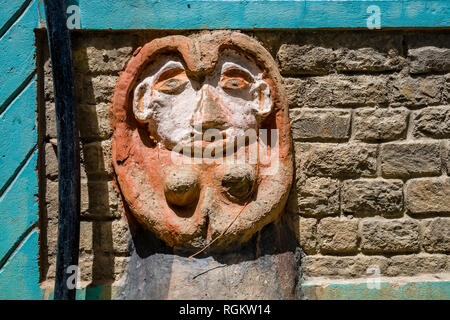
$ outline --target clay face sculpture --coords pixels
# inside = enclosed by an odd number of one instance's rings
[[[194,251],[203,248],[214,238],[221,236],[208,250],[229,250],[235,244],[247,241],[265,225],[276,220],[282,211],[288,194],[292,178],[291,145],[287,104],[277,67],[269,53],[252,38],[236,32],[211,32],[190,37],[172,36],[154,40],[137,50],[119,79],[114,96],[112,108],[113,141],[112,158],[118,189],[122,194],[127,212],[135,217],[143,227],[150,229],[170,246]]]
[[[213,72],[206,75],[201,81],[187,77],[186,68],[180,58],[171,54],[164,57],[150,68],[146,77],[139,83],[134,91],[133,104],[133,111],[136,118],[139,122],[146,124],[150,134],[163,144],[167,148],[172,150],[177,145],[179,149],[185,148],[206,147],[204,142],[212,142],[208,147],[211,150],[233,144],[237,137],[249,129],[258,130],[261,120],[271,111],[272,105],[268,84],[262,79],[262,71],[251,61],[240,55],[235,51],[227,49],[222,52]],[[218,139],[207,141],[209,137],[205,134],[208,129],[209,136],[218,135]]]

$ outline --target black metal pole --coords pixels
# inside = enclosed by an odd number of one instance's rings
[[[58,223],[58,238],[54,300],[75,300],[76,288],[70,285],[74,276],[67,267],[78,265],[79,236],[80,224],[79,220],[80,204],[80,171],[78,134],[76,116],[76,107],[74,97],[74,85],[72,63],[72,57],[69,31],[66,24],[67,19],[65,0],[44,0],[45,13],[46,17],[49,47],[52,68],[57,129],[58,179],[59,184],[58,205],[59,218]]]

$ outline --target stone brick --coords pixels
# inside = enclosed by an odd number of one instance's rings
[[[390,86],[392,88],[391,101],[391,106],[424,106],[442,103],[444,86],[445,86],[445,81],[444,77],[435,76],[423,77],[417,77],[417,78],[399,76],[392,80]]]
[[[109,73],[123,71],[134,50],[130,42],[132,41],[127,41],[128,37],[115,37],[112,35],[99,37],[94,35],[84,40],[76,39],[72,45],[73,49],[73,62],[75,71],[82,73]]]
[[[81,252],[79,256],[78,264],[79,270],[79,274],[82,286],[85,282],[85,285],[89,284],[92,279],[92,253]],[[49,268],[47,272],[46,279],[48,280],[52,280],[55,278],[56,268],[56,256],[51,256],[50,259]],[[52,288],[53,290],[53,285]]]
[[[435,219],[422,221],[422,230],[423,238],[422,240],[424,249],[428,252],[437,253],[446,253],[450,252],[450,218],[437,218]],[[450,202],[448,204],[450,207]]]
[[[358,241],[358,219],[334,218],[323,218],[318,225],[317,229],[320,251],[323,253],[351,253],[357,251]]]
[[[313,218],[304,218],[294,214],[293,219],[293,224],[295,233],[301,247],[305,253],[310,254],[314,254],[316,251],[317,237],[316,239],[317,219]]]
[[[314,177],[298,183],[297,188],[299,214],[307,216],[312,216],[335,215],[339,213],[339,182],[336,180],[328,178],[322,178]]]
[[[46,211],[47,217],[48,219],[52,219],[57,220],[58,216],[58,181],[54,181],[48,180],[46,182],[46,186],[45,201],[47,212]]]
[[[353,214],[356,216],[365,216],[384,215],[388,216],[401,213],[403,208],[403,191],[402,193],[403,183],[401,180],[360,179],[362,180],[350,180],[344,181],[342,189],[342,210]]]
[[[408,50],[408,57],[410,61],[410,72],[414,74],[436,72],[441,72],[450,71],[450,48],[439,48],[431,46],[425,46],[427,47],[416,48]]]
[[[57,207],[56,210],[52,215],[52,217],[47,220],[46,223],[46,241],[45,246],[46,252],[48,256],[56,256],[57,252],[57,248],[58,226],[58,216]],[[49,265],[53,262],[51,258],[49,258]],[[42,242],[39,246],[44,247]],[[92,241],[92,236],[91,239]]]
[[[295,109],[290,112],[291,124],[291,130],[294,140],[303,140],[307,141],[318,140],[333,140],[337,141],[341,140],[345,140],[349,138],[349,134],[351,114],[350,111],[346,110],[320,109]]]
[[[422,253],[411,255],[403,255],[391,256],[389,264],[385,271],[382,275],[394,277],[395,276],[412,276],[422,274],[433,274],[447,272],[449,271],[449,267],[447,264],[447,255],[437,254],[433,255]]]
[[[414,137],[418,138],[423,137],[429,137],[433,138],[440,139],[450,138],[450,106],[443,106],[439,107],[428,107],[416,112],[413,119],[414,123],[413,132]]]
[[[44,87],[44,100],[46,101],[53,102],[54,100],[53,82],[51,64],[50,59],[47,59],[44,63],[43,67]]]
[[[102,103],[98,105],[80,105],[78,108],[78,119],[80,138],[88,140],[95,140],[106,139],[110,137],[112,133],[110,122],[108,114],[109,110],[109,105]]]
[[[446,164],[447,171],[447,175],[450,175],[450,141],[446,141],[446,148],[444,150],[444,159],[443,159],[445,166]]]
[[[289,39],[283,38],[283,42],[288,42],[282,44],[277,55],[282,73],[288,75],[321,74],[332,73],[336,70],[342,72],[378,72],[390,70],[398,70],[402,68],[405,60],[401,57],[402,45],[402,36],[398,34],[386,34],[375,37],[371,37],[359,32],[350,32],[342,31],[334,33],[335,32],[318,33],[312,32],[305,34],[295,34],[293,39]]]
[[[440,147],[439,143],[434,143],[419,142],[415,143],[395,143],[382,145],[381,150],[381,168],[383,176],[388,177],[403,177],[403,178],[435,175],[439,175],[441,171],[441,162]]]
[[[405,191],[406,195],[406,207],[411,213],[418,214],[443,213],[450,213],[450,178],[435,178],[433,179],[415,179],[407,182]]]
[[[355,177],[366,176],[364,177],[374,176],[376,173],[376,167],[377,145],[357,143],[339,144],[307,144],[295,143],[295,153],[297,164],[297,177],[304,173],[310,176]]]
[[[111,253],[123,255],[128,255],[130,250],[129,245],[129,239],[130,235],[127,222],[124,218],[116,220],[110,221],[93,221],[94,226],[93,227],[96,233],[95,244],[98,252],[102,252],[104,254]]]
[[[83,252],[92,253],[93,247],[93,240],[94,242],[93,234],[94,236],[93,229],[93,222],[89,221],[80,221],[80,251]],[[98,237],[97,233],[95,236]]]
[[[114,257],[114,280],[116,281],[120,281],[121,278],[126,274],[125,272],[129,263],[130,258],[128,257],[123,257],[118,256]]]
[[[366,277],[371,274],[369,268],[374,267],[374,266],[379,268],[382,275],[387,270],[389,263],[389,259],[382,256],[366,256],[362,255],[350,256],[343,256],[337,257],[335,256],[311,255],[303,258],[302,261],[302,267],[305,277],[318,277],[341,278],[349,278]]]
[[[375,108],[364,108],[355,110],[353,126],[354,136],[355,139],[369,142],[394,140],[404,138],[406,134],[407,124],[408,110],[404,108],[393,109]]]
[[[339,75],[329,75],[321,77],[314,77],[306,79],[298,79],[288,78],[284,80],[287,94],[289,101],[291,107],[348,107],[382,105],[388,103],[388,98],[387,81],[385,76],[375,76],[359,75],[355,76]]]
[[[356,49],[351,49],[343,47],[338,49],[335,51],[336,59],[336,70],[343,72],[359,72],[364,71],[375,72],[379,72],[391,70],[398,70],[402,68],[403,64],[403,60],[398,51],[392,48],[383,52],[373,47],[367,47]]]
[[[46,177],[53,180],[57,178],[58,174],[57,150],[56,146],[53,146],[51,143],[46,143],[45,146],[45,171]]]
[[[82,148],[83,156],[83,166],[86,171],[87,175],[98,174],[112,174],[111,159],[111,140],[105,140],[100,142],[94,142],[83,144]]]
[[[118,78],[117,76],[106,75],[102,75],[90,76],[83,74],[76,74],[75,81],[76,99],[79,104],[89,104],[93,105],[101,103],[111,103],[112,97]]]
[[[81,213],[82,217],[91,219],[118,217],[122,216],[122,209],[121,200],[111,181],[93,181],[82,179],[81,184]]]
[[[415,252],[419,250],[419,226],[417,221],[408,219],[400,220],[393,220],[389,219],[383,220],[369,218],[361,221],[361,234],[362,238],[361,243],[361,248],[364,253],[402,253]]]
[[[282,44],[279,50],[277,56],[280,66],[280,70],[282,74],[290,75],[313,74],[315,75],[320,74],[325,74],[332,70],[335,57],[333,49],[310,45]]]
[[[46,103],[45,101],[45,127],[46,125],[45,132],[45,137],[50,138],[57,138],[56,119],[55,106],[53,102],[51,102],[47,101]]]

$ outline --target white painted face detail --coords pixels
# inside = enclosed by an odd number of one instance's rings
[[[153,64],[143,79],[135,88],[133,102],[133,111],[136,118],[139,122],[147,124],[148,131],[151,135],[169,149],[190,148],[194,146],[213,148],[221,147],[233,142],[248,129],[258,129],[262,120],[272,111],[272,101],[268,84],[263,79],[263,73],[256,64],[232,50],[224,50],[221,55],[217,64],[215,71],[205,77],[202,83],[187,77],[185,66],[181,59],[176,56],[168,56]],[[210,142],[213,136],[215,141]]]

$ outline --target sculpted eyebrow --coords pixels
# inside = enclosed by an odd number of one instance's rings
[[[158,81],[163,81],[167,79],[171,78],[180,74],[181,73],[185,72],[186,71],[182,68],[176,67],[162,72],[159,76],[157,80]]]
[[[253,76],[249,73],[248,72],[236,67],[230,67],[223,71],[222,75],[228,77],[239,77],[243,78],[247,81],[250,82],[254,82],[254,80]]]

